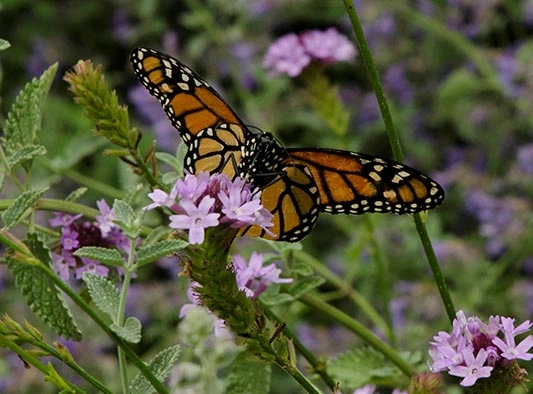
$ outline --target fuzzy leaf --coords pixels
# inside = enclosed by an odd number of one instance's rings
[[[125,322],[122,328],[114,323],[109,327],[119,336],[123,339],[131,343],[136,343],[140,342],[141,338],[141,329],[142,327],[140,322],[137,318],[133,317],[128,317]]]
[[[149,368],[159,381],[163,382],[168,376],[171,369],[178,359],[181,351],[179,346],[177,345],[165,349],[158,353],[150,363]],[[131,382],[129,388],[130,394],[150,394],[155,393],[155,391],[149,382],[142,374],[138,373]]]
[[[304,278],[300,280],[290,287],[289,290],[290,294],[296,299],[308,292],[324,283],[326,281],[322,277],[314,276]]]
[[[138,251],[138,265],[141,266],[170,255],[182,249],[188,245],[187,241],[179,240],[163,240],[165,241],[160,241],[148,246],[140,248]]]
[[[2,51],[8,49],[11,45],[8,41],[4,39],[0,39],[0,51]]]
[[[75,255],[79,257],[84,257],[101,262],[106,265],[120,266],[124,266],[124,260],[120,253],[117,249],[113,249],[102,247],[82,247],[74,252],[74,256]]]
[[[16,165],[22,162],[26,161],[31,160],[35,157],[40,155],[44,155],[48,152],[45,147],[41,145],[29,145],[20,148],[8,157],[8,164],[9,168],[13,168]]]
[[[115,285],[108,280],[103,276],[85,272],[82,277],[82,278],[86,285],[92,300],[99,309],[110,317],[115,322],[119,309],[119,293]]]
[[[17,97],[6,119],[4,131],[3,144],[9,156],[13,154],[24,147],[34,145],[37,140],[41,127],[44,101],[49,90],[57,70],[57,63],[48,68],[39,79],[34,78],[31,82],[26,85]]]
[[[3,212],[1,216],[6,228],[7,229],[11,228],[17,224],[24,216],[26,212],[33,204],[36,201],[49,189],[47,188],[36,190],[31,190],[24,192],[18,196],[12,204]]]
[[[8,268],[15,278],[15,284],[21,291],[32,311],[46,322],[57,334],[77,341],[81,340],[82,335],[78,328],[68,307],[64,301],[59,290],[52,281],[41,269],[8,256]],[[30,249],[34,256],[44,264],[51,266],[51,259],[49,251],[39,239],[33,234],[29,234],[28,239],[25,243]]]
[[[130,238],[136,238],[139,234],[142,221],[142,216],[144,215],[144,211],[137,216],[131,206],[123,200],[115,200],[113,204],[113,210],[115,214],[115,221],[121,228],[125,234]]]
[[[361,348],[356,350],[347,352],[340,355],[330,361],[327,368],[329,373],[335,381],[339,381],[341,387],[357,388],[369,384],[379,384],[391,387],[397,387],[406,383],[404,377],[397,367],[392,366],[387,362],[382,354],[371,348]]]
[[[246,394],[250,393],[259,394],[270,394],[271,368],[270,364],[256,359],[246,352],[240,352],[232,363],[227,380],[226,394]]]

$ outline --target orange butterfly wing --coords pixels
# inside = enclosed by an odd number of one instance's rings
[[[319,210],[323,212],[338,214],[361,214],[369,212],[389,212],[399,214],[415,213],[434,208],[442,203],[444,199],[444,189],[433,180],[417,170],[402,164],[370,155],[346,151],[330,149],[308,149],[290,148],[286,150],[296,163],[304,164],[309,169],[318,188],[320,197]]]

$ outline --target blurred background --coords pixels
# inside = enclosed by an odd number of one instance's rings
[[[427,225],[457,308],[486,319],[490,315],[514,316],[520,321],[533,317],[533,214],[533,0],[410,0],[394,6],[385,0],[356,0],[355,4],[380,73],[408,164],[433,177],[446,188],[447,197],[442,207],[430,212]],[[190,66],[214,86],[246,123],[274,133],[286,146],[342,148],[392,158],[378,106],[363,63],[357,55],[354,62],[331,65],[321,70],[336,87],[350,116],[349,131],[342,138],[332,132],[312,108],[303,79],[272,75],[262,67],[263,56],[272,42],[282,34],[335,27],[353,41],[353,34],[342,1],[298,0],[264,0],[102,1],[96,2],[7,0],[0,5],[0,37],[8,40],[13,47],[1,53],[0,117],[5,117],[18,91],[32,78],[57,61],[60,67],[46,105],[42,138],[49,152],[39,167],[33,181],[55,185],[55,197],[64,197],[78,186],[74,180],[58,176],[57,168],[72,168],[122,189],[136,183],[135,176],[121,162],[101,154],[107,143],[91,136],[91,125],[73,102],[62,77],[80,58],[101,64],[109,82],[130,110],[131,121],[143,130],[143,145],[156,139],[158,150],[174,153],[180,139],[158,104],[136,80],[128,60],[131,49],[139,45],[160,49]],[[390,309],[399,348],[427,354],[427,343],[436,332],[450,327],[409,216],[375,215],[369,218],[321,215],[317,228],[303,243],[303,249],[346,280],[379,310]],[[186,302],[186,280],[175,276],[180,269],[173,260],[151,268],[135,282],[130,299],[130,313],[139,317],[144,325],[143,340],[138,349],[143,357],[180,340],[178,309]],[[360,344],[352,334],[307,310],[303,305],[292,306],[289,324],[317,355],[330,356]],[[112,381],[115,373],[115,349],[96,333],[80,344],[68,343],[78,361],[105,381]],[[0,360],[0,391],[7,393],[54,392],[36,370],[26,370],[15,356],[5,353]],[[39,324],[17,294],[11,276],[0,265],[0,311]],[[377,282],[373,236],[387,262],[393,303],[384,306],[376,294]],[[320,290],[335,305],[368,323],[338,290],[324,284]],[[272,393],[302,392],[279,371],[275,371]],[[190,389],[182,376],[174,376],[180,394]],[[88,192],[84,200],[90,202],[103,196]],[[249,241],[243,241],[242,249],[257,248]],[[90,322],[84,322],[86,332],[92,333]],[[220,361],[219,376],[227,363]]]

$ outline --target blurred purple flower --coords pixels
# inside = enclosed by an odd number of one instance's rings
[[[330,63],[353,60],[355,53],[355,49],[353,45],[345,36],[340,34],[335,28],[330,28],[324,31],[316,30],[306,31],[298,35],[292,33],[282,36],[272,43],[268,49],[263,61],[263,67],[271,69],[277,74],[286,74],[291,77],[297,77],[313,60],[325,63]]]
[[[370,385],[366,385],[360,388],[356,389],[353,393],[354,394],[375,394],[376,392],[376,386],[371,384]]]
[[[291,77],[298,76],[303,70],[311,62],[311,58],[301,43],[298,36],[292,33],[279,38],[271,44],[266,53],[263,62],[263,67],[273,70],[275,73],[280,74],[284,73]]]
[[[393,96],[397,98],[399,103],[403,105],[411,103],[413,99],[414,95],[414,90],[412,85],[407,79],[405,73],[405,69],[402,63],[397,63],[390,66],[386,71],[383,78],[383,82],[386,91],[390,92]]]
[[[128,99],[131,103],[143,121],[150,125],[153,130],[156,137],[157,143],[160,148],[166,151],[173,152],[177,149],[180,140],[177,130],[172,126],[163,110],[157,101],[150,94],[145,88],[138,84],[129,89],[128,94]]]
[[[517,155],[517,165],[520,170],[521,171],[528,175],[533,175],[533,144],[529,144],[518,148]]]
[[[273,263],[263,267],[263,255],[259,253],[253,252],[248,262],[239,255],[234,255],[231,265],[232,269],[235,271],[237,283],[239,290],[244,291],[248,298],[258,298],[272,283],[293,283],[293,278],[280,278],[281,270]]]
[[[132,28],[127,10],[124,8],[119,8],[114,11],[112,18],[112,27],[113,35],[119,42],[128,43],[133,37],[134,33],[134,29]]]

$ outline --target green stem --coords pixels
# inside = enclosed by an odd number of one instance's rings
[[[124,277],[120,296],[118,312],[117,311],[116,322],[119,327],[123,326],[125,318],[125,311],[128,291],[131,281],[131,276],[135,268],[135,241],[130,238],[130,245],[127,264],[124,270]],[[129,390],[126,358],[124,350],[120,347],[117,348],[120,374],[124,394],[127,394]]]
[[[415,213],[414,217],[416,228],[422,243],[428,262],[433,274],[434,279],[436,283],[449,319],[452,323],[456,316],[455,308],[449,292],[447,288],[447,285],[441,270],[425,226],[420,215]]]
[[[361,338],[368,344],[380,352],[399,368],[404,374],[410,378],[413,372],[412,367],[403,359],[400,356],[396,350],[375,336],[371,331],[348,315],[326,303],[316,296],[310,294],[306,294],[299,299],[299,300],[315,310],[322,312],[347,328]]]
[[[124,198],[125,194],[124,192],[114,187],[108,185],[102,182],[97,179],[81,174],[81,173],[70,168],[66,168],[59,170],[49,167],[54,171],[76,182],[81,185],[85,186],[90,189],[96,191],[100,194],[107,195],[114,198],[119,199]]]
[[[375,65],[358,16],[354,6],[352,0],[343,0],[355,34],[362,60],[365,64],[374,91],[377,99],[378,105],[386,127],[387,134],[391,147],[394,159],[399,162],[403,162],[403,154],[398,134],[395,129],[391,113],[385,95],[376,65]]]
[[[40,371],[46,376],[49,376],[50,372],[48,368],[29,352],[19,346],[14,342],[10,340],[4,335],[0,335],[0,347],[9,349],[18,354],[21,359],[25,362],[32,365]],[[85,392],[68,381],[62,380],[68,385],[71,392],[76,393],[84,394]]]
[[[294,253],[295,258],[306,263],[319,275],[338,288],[357,305],[360,309],[380,331],[388,336],[390,335],[390,328],[385,321],[367,300],[348,283],[342,278],[330,271],[326,266],[316,259],[305,252],[296,250]]]
[[[94,311],[88,304],[50,269],[38,261],[35,266],[39,267],[54,283],[59,288],[79,306],[104,332],[114,343],[122,349],[130,360],[150,383],[157,392],[161,394],[168,394],[168,392],[161,382],[157,378],[148,367],[148,365],[141,359],[137,355],[129,345],[121,338],[114,333],[111,329],[102,319],[99,314]]]
[[[328,375],[326,368],[326,364],[317,360],[313,354],[306,348],[288,326],[283,329],[283,333],[291,340],[295,347],[298,351],[308,362],[312,368],[312,372],[313,371],[318,374],[327,385],[333,390],[335,386],[336,382]],[[282,323],[278,316],[266,305],[262,304],[265,314],[272,320],[279,324],[278,325]]]
[[[391,114],[385,96],[379,75],[373,59],[356,11],[351,0],[343,0],[352,24],[357,40],[362,58],[367,68],[370,78],[386,128],[387,134],[395,160],[399,162],[403,162],[403,153],[400,144],[398,134],[394,127]],[[417,230],[429,264],[431,268],[445,307],[448,316],[452,321],[455,317],[455,312],[452,301],[445,282],[441,272],[432,246],[424,224],[418,213],[414,215]],[[490,73],[486,69],[485,72]]]

